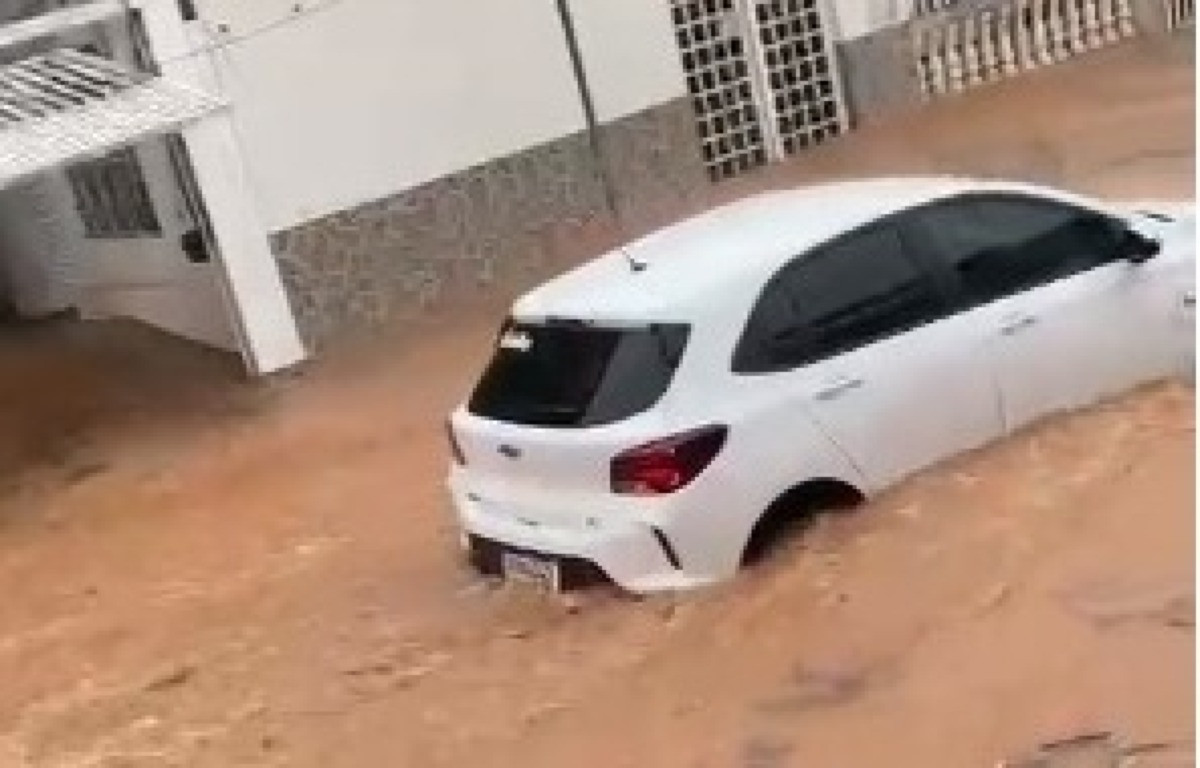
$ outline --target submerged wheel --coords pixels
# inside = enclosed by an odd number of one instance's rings
[[[857,488],[843,481],[827,479],[817,479],[803,482],[784,493],[769,506],[752,529],[742,555],[742,566],[753,565],[760,562],[780,543],[809,525],[822,513],[848,510],[858,506],[865,500],[865,495]]]

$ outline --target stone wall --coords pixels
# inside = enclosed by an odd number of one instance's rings
[[[915,56],[908,25],[896,25],[838,44],[838,53],[848,110],[854,126],[866,123],[886,114],[916,107],[921,103],[921,94],[915,70]]]
[[[1135,24],[1141,33],[1150,35],[1159,34],[1164,34],[1170,31],[1168,21],[1167,5],[1165,0],[1131,0],[1130,5]]]
[[[530,281],[561,265],[548,264],[547,238],[598,220],[612,223],[598,169],[586,133],[582,132],[447,176],[387,198],[315,220],[272,236],[272,244],[307,346],[314,352],[346,332],[371,328],[397,317],[444,302],[450,293],[458,300],[498,281]],[[600,137],[616,189],[617,206],[627,229],[640,230],[677,212],[706,185],[688,102],[680,99],[605,125]]]
[[[600,147],[615,189],[616,217],[609,211],[601,176],[586,133],[581,132],[441,178],[393,196],[316,220],[272,236],[272,243],[306,343],[314,353],[343,333],[372,328],[421,309],[466,301],[498,283],[524,287],[591,254],[585,247],[572,246],[575,231],[594,223],[626,239],[680,217],[719,196],[704,171],[692,108],[687,98],[681,98],[602,126]],[[910,25],[897,25],[839,45],[839,55],[852,122],[859,124],[922,105]],[[1161,0],[1133,0],[1131,6],[1141,33],[1162,31]]]
[[[689,98],[681,98],[606,125],[602,132],[604,153],[616,190],[616,200],[623,230],[627,233],[637,233],[668,222],[706,199],[711,183],[702,162],[695,113]]]

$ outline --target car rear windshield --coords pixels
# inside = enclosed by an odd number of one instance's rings
[[[667,390],[686,346],[690,327],[680,324],[659,324],[636,327],[606,327],[571,321],[533,324],[510,321],[502,328],[493,358],[467,405],[472,414],[499,421],[530,426],[553,427],[584,427],[611,424],[647,410],[657,402]]]

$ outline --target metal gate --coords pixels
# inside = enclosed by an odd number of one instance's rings
[[[818,144],[847,130],[845,102],[824,0],[672,0],[671,9],[677,40],[696,117],[702,156],[711,179],[717,181]]]

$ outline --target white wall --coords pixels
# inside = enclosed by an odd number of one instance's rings
[[[589,83],[599,120],[608,121],[684,96],[686,85],[675,38],[668,0],[571,0],[570,5],[580,47],[585,63]]]
[[[78,244],[72,197],[62,174],[45,174],[22,185],[0,191],[0,284],[7,292],[9,301],[21,315],[32,317],[44,316],[68,308],[75,303]]]
[[[234,102],[233,122],[266,228],[277,231],[407,189],[438,177],[584,129],[583,116],[554,0],[299,0],[198,0],[222,89]],[[667,0],[569,0],[599,118],[610,121],[686,94]],[[913,0],[828,0],[840,38],[858,37],[905,17]]]
[[[266,226],[273,232],[325,214],[377,199],[441,176],[582,129],[584,120],[553,0],[482,2],[475,0],[329,0],[293,14],[294,0],[201,0],[202,21],[211,32],[226,23],[232,43],[215,54],[222,88],[235,100],[234,123]]]
[[[851,39],[863,36],[906,19],[912,14],[913,0],[826,0],[831,8],[836,21],[837,30],[841,39]]]

